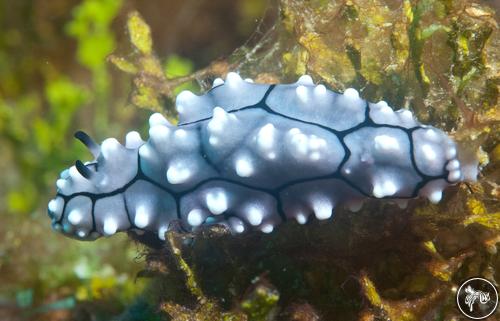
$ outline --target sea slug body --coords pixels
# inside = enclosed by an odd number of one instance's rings
[[[434,127],[420,124],[409,110],[394,111],[386,102],[370,103],[361,98],[356,90],[348,89],[341,95],[320,84],[315,86],[310,76],[302,76],[296,83],[274,85],[258,84],[242,79],[235,73],[229,73],[225,81],[217,78],[211,90],[200,97],[186,90],[178,95],[176,103],[180,123],[175,127],[157,112],[150,117],[149,140],[143,141],[137,132],[127,133],[124,147],[114,138],[105,139],[99,146],[81,131],[75,136],[88,146],[96,159],[84,164],[80,161],[62,173],[57,182],[57,196],[48,204],[48,212],[55,229],[78,239],[91,240],[121,231],[154,232],[162,239],[174,220],[184,229],[190,231],[208,224],[224,224],[235,234],[254,229],[269,233],[282,222],[293,218],[302,225],[313,217],[323,220],[331,218],[337,206],[342,205],[353,211],[359,210],[365,198],[385,198],[404,204],[409,199],[424,195],[433,203],[439,202],[444,188],[463,179],[455,144],[444,132]]]

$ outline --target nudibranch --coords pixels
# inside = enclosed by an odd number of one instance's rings
[[[175,126],[157,112],[149,118],[149,139],[144,142],[136,131],[127,133],[124,147],[115,138],[108,138],[98,145],[82,131],[74,135],[90,149],[95,159],[84,164],[80,161],[62,173],[57,181],[57,196],[47,204],[53,228],[76,239],[91,240],[121,231],[154,232],[161,240],[174,221],[184,230],[192,231],[211,224],[225,224],[233,234],[255,229],[269,234],[279,223],[293,219],[303,224],[314,218],[324,220],[333,216],[334,208],[341,205],[353,211],[359,210],[366,198],[388,199],[403,205],[409,199],[424,195],[433,203],[439,202],[444,188],[464,179],[455,144],[441,129],[419,123],[407,109],[395,111],[385,102],[371,103],[363,100],[355,89],[349,88],[341,94],[330,90],[321,84],[315,85],[311,77],[306,75],[293,84],[256,84],[250,79],[243,79],[236,73],[229,73],[225,81],[217,77],[211,90],[200,96],[187,91],[181,92],[175,100],[180,122]]]

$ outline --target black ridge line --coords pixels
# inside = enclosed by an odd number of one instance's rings
[[[180,210],[180,198],[176,195],[173,196],[176,206],[176,212],[178,220],[182,220]]]
[[[331,175],[338,175],[340,179],[364,196],[369,197],[364,191],[353,182],[352,182],[347,178],[342,175],[341,171],[344,166],[352,155],[351,151],[345,142],[345,135],[338,138],[344,150],[344,157],[338,165],[336,171]],[[364,124],[369,125],[375,124],[369,116],[369,105],[366,100],[365,109],[365,119],[360,125]]]
[[[410,145],[410,159],[413,167],[422,180],[418,182],[413,191],[412,194],[413,197],[416,197],[423,186],[429,181],[429,177],[423,173],[421,172],[416,163],[415,152],[414,144],[413,139],[413,131],[417,129],[413,128],[411,130],[405,131],[408,137]]]
[[[236,110],[239,111],[245,108],[252,109],[259,109],[266,108],[261,106],[265,106],[265,102],[264,101],[268,95],[271,91],[272,88],[269,88],[268,90],[261,100],[261,101],[256,104],[251,106],[244,107],[241,109]],[[226,156],[219,160],[219,162],[221,162],[225,161],[228,157],[232,155],[235,149],[237,149],[240,145],[236,145],[228,151]],[[209,159],[208,154],[206,160],[209,161],[213,164],[216,164],[215,163]],[[202,141],[200,135],[200,142]],[[274,88],[274,85],[270,86]],[[213,165],[217,168],[219,168],[215,165]],[[217,172],[220,174],[220,171]],[[202,126],[198,127],[199,128]]]
[[[351,153],[343,139],[345,136],[361,128],[379,128],[383,127],[390,128],[399,129],[405,132],[408,137],[410,145],[410,158],[414,169],[422,180],[419,184],[418,182],[410,198],[416,197],[420,188],[428,182],[434,179],[444,178],[448,183],[452,183],[447,179],[447,175],[432,176],[424,174],[418,167],[415,160],[412,132],[423,127],[418,126],[410,128],[387,124],[378,124],[373,121],[369,115],[370,110],[369,106],[369,102],[365,99],[365,120],[357,125],[344,131],[339,131],[323,125],[315,123],[294,118],[275,111],[266,104],[267,98],[276,85],[271,85],[260,102],[256,104],[229,111],[227,113],[232,113],[246,109],[261,108],[269,113],[302,123],[319,127],[332,133],[339,138],[345,152],[344,158],[339,165],[337,170],[335,171],[340,173],[340,179],[348,184],[363,195],[370,197],[369,195],[364,192],[347,178],[343,177],[340,171],[342,167],[347,161],[351,154]],[[179,126],[186,125],[211,119],[212,116],[189,123],[180,124]],[[447,169],[443,168],[444,173],[448,173]],[[342,94],[332,91],[333,92],[341,95]]]
[[[264,104],[265,106],[265,101],[269,95],[276,85],[272,83],[266,91],[263,97],[260,101],[253,105],[246,106],[238,109],[236,109],[229,111],[225,111],[228,113],[233,113],[242,110],[252,108],[257,108]],[[213,116],[209,116],[211,117],[207,117],[193,121],[179,124],[177,124],[178,127],[187,126],[185,125],[190,125],[208,120],[213,118]],[[211,88],[213,89],[219,87],[218,85],[217,87]],[[210,90],[208,93],[212,92]]]
[[[262,188],[225,178],[214,177],[203,180],[191,188],[180,192],[175,192],[167,188],[146,176],[141,169],[141,160],[138,153],[138,171],[136,175],[130,182],[119,188],[111,192],[99,194],[95,194],[87,192],[81,192],[70,195],[57,194],[65,199],[62,216],[58,222],[62,221],[64,215],[64,211],[68,200],[79,195],[90,197],[93,201],[93,206],[96,199],[112,196],[123,192],[135,182],[142,179],[152,184],[158,188],[172,195],[176,202],[177,216],[181,221],[179,198],[195,190],[206,183],[213,181],[221,181],[259,191],[269,194],[275,198],[277,202],[278,212],[283,221],[287,220],[282,208],[282,202],[280,192],[286,188],[299,183],[323,179],[338,179],[350,186],[364,196],[371,198],[371,196],[363,191],[353,183],[341,175],[340,171],[342,167],[348,160],[351,154],[343,138],[350,133],[362,128],[393,128],[402,130],[408,135],[410,143],[411,158],[412,164],[417,173],[423,180],[417,184],[417,186],[411,197],[397,197],[401,199],[414,197],[418,195],[418,190],[430,180],[442,178],[446,179],[446,175],[435,176],[431,176],[423,174],[416,165],[413,149],[413,142],[411,134],[414,130],[422,128],[418,126],[408,129],[400,126],[387,124],[376,124],[369,116],[369,106],[366,100],[365,113],[365,120],[357,125],[344,131],[339,131],[320,124],[294,118],[275,111],[267,105],[265,101],[275,86],[274,84],[269,87],[261,101],[256,104],[229,111],[228,114],[247,109],[263,109],[269,113],[305,124],[319,127],[334,134],[339,140],[344,149],[345,154],[343,159],[335,172],[328,174],[305,179],[298,179],[284,184],[273,189]],[[212,117],[202,119],[177,125],[179,127],[204,121],[212,118]],[[204,157],[210,165],[211,163],[208,157]],[[199,153],[206,155],[202,148]],[[220,174],[220,169],[216,171]],[[213,164],[212,166],[217,169]]]
[[[276,200],[277,204],[276,203],[277,207],[278,214],[283,222],[286,222],[287,220],[286,214],[285,213],[283,209],[283,204],[280,193],[276,193],[274,196]]]
[[[374,128],[383,127],[394,128],[404,130],[406,130],[406,128],[400,126],[387,124],[378,124],[372,121],[369,116],[368,101],[365,100],[366,105],[365,110],[365,120],[353,127],[348,129],[339,131],[331,128],[327,126],[308,121],[306,121],[289,116],[283,114],[274,110],[267,105],[266,101],[271,92],[276,86],[275,84],[272,84],[267,91],[261,100],[257,103],[253,105],[246,106],[238,109],[234,109],[226,112],[229,113],[233,113],[249,109],[262,109],[266,111],[271,114],[276,115],[288,119],[296,121],[301,123],[319,127],[330,132],[339,137],[343,137],[348,134],[352,132],[357,130],[362,127],[376,127]],[[190,125],[212,119],[213,115],[209,117],[203,118],[195,121],[183,123],[177,125],[178,127]],[[416,126],[415,128],[420,128],[422,127]],[[336,94],[343,95],[338,93]]]
[[[128,207],[128,205],[125,197],[125,193],[121,193],[124,204],[124,206],[127,218],[129,222],[130,228],[137,228],[137,227],[134,222],[132,222],[130,214]]]
[[[338,138],[344,149],[345,154],[343,159],[334,173],[309,179],[295,180],[299,183],[324,178],[338,178],[346,183],[361,194],[367,197],[372,197],[363,191],[352,182],[340,174],[335,177],[330,176],[335,175],[347,161],[351,154],[343,139],[347,135],[362,128],[390,128],[399,129],[408,134],[408,132],[422,127],[417,126],[409,129],[400,126],[387,124],[376,124],[369,116],[369,103],[365,99],[365,119],[357,125],[344,131],[339,131],[323,125],[315,123],[294,118],[275,111],[266,104],[267,97],[271,92],[275,85],[271,85],[261,101],[256,104],[229,111],[227,113],[232,113],[248,109],[255,109],[259,108],[264,110],[271,114],[306,124],[319,127],[334,134]],[[202,119],[189,123],[184,123],[183,125],[192,124],[210,119],[213,117],[210,117]],[[292,185],[287,183],[281,188],[276,189],[279,190]],[[420,172],[416,164],[413,164],[419,176],[419,171]],[[425,176],[421,174],[420,175],[426,178],[432,179],[432,176]],[[411,197],[415,197],[417,193],[414,192]],[[411,153],[410,157],[413,158],[413,154]],[[412,142],[410,138],[410,145]]]
[[[96,226],[95,211],[95,207],[96,201],[93,199],[91,199],[91,210],[92,224],[92,228],[89,234],[89,236],[92,232],[97,231]]]
[[[392,128],[401,130],[407,134],[410,142],[410,156],[414,169],[423,180],[423,181],[441,178],[441,176],[429,176],[422,173],[416,165],[413,152],[413,142],[410,133],[415,130],[421,128],[420,126],[413,127],[409,129],[401,126],[386,124],[378,124],[373,121],[369,115],[370,110],[368,101],[365,100],[365,119],[354,127],[341,131],[336,130],[324,125],[319,124],[294,118],[275,111],[266,104],[267,97],[271,92],[275,85],[271,85],[261,101],[256,104],[229,111],[227,113],[232,113],[248,109],[254,109],[259,108],[264,110],[271,114],[306,124],[319,127],[334,134],[339,140],[344,149],[345,154],[335,173],[320,177],[324,178],[339,173],[338,178],[345,182],[361,194],[367,197],[372,197],[363,191],[351,181],[341,175],[340,171],[342,167],[348,160],[351,154],[351,153],[343,139],[345,136],[362,128]],[[184,125],[192,124],[210,119],[213,117],[209,117],[189,123],[185,123],[181,125]],[[419,186],[417,183],[416,189],[409,198],[412,198],[418,195]],[[297,183],[318,179],[317,177],[311,179],[298,181]],[[283,184],[287,186],[291,186],[291,184]]]
[[[267,105],[265,101],[267,96],[270,94],[275,85],[271,85],[263,99],[257,104],[228,111],[227,113],[233,113],[249,109],[255,109],[259,108],[264,110],[271,114],[295,121],[305,124],[319,127],[333,134],[338,138],[344,149],[344,158],[339,165],[335,173],[320,177],[327,177],[338,172],[347,161],[351,154],[351,153],[344,141],[345,136],[362,128],[392,128],[401,130],[408,135],[412,131],[423,127],[418,126],[410,128],[387,124],[377,124],[370,118],[369,114],[370,112],[368,103],[365,99],[366,104],[365,109],[365,120],[355,126],[345,130],[341,131],[336,130],[327,126],[291,117],[275,111]],[[414,161],[414,157],[413,153],[410,153],[410,157],[414,168],[419,176],[424,180],[431,180],[437,178],[441,178],[441,176],[429,176],[424,174],[419,170]],[[363,191],[356,185],[340,174],[338,178],[342,180],[361,194],[367,197],[372,197]],[[188,125],[204,121],[212,118],[213,117],[208,117],[189,123],[185,123],[181,125]],[[419,184],[417,190],[413,192],[411,198],[416,197],[418,194]],[[409,137],[410,147],[413,143],[411,137]],[[313,178],[301,182],[310,181],[318,178]],[[285,184],[286,186],[290,186],[290,184]]]
[[[64,203],[62,211],[61,216],[56,222],[56,224],[60,224],[62,225],[61,223],[64,218],[65,211],[67,206],[67,202],[63,197]]]
[[[137,161],[138,167],[136,177],[133,178],[132,181],[143,180],[168,193],[173,197],[175,202],[176,208],[176,215],[179,220],[181,219],[179,199],[183,195],[179,193],[169,189],[145,175],[142,169],[142,160],[138,151],[138,163]]]
[[[422,181],[417,184],[413,193],[413,197],[416,197],[421,188],[425,186],[429,182],[436,179],[444,179],[448,183],[453,184],[447,179],[449,172],[446,168],[447,163],[448,165],[449,159],[443,165],[442,171],[444,174],[436,176],[427,175],[421,171],[418,167],[416,163],[415,152],[413,137],[413,132],[419,129],[424,129],[421,127],[415,127],[407,130],[407,132],[410,143],[410,153],[412,164],[418,175],[422,177]]]

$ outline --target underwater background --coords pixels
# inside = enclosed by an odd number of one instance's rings
[[[0,320],[435,320],[463,320],[453,302],[457,285],[468,277],[483,276],[497,284],[500,259],[497,246],[500,241],[500,136],[499,131],[500,45],[498,1],[432,0],[312,0],[308,1],[222,0],[82,0],[0,0],[0,239]],[[259,82],[292,82],[305,72],[338,92],[353,86],[369,101],[387,100],[391,106],[411,108],[421,121],[446,130],[463,149],[476,158],[482,170],[477,183],[465,183],[446,189],[443,201],[435,206],[424,200],[413,200],[407,208],[370,200],[358,214],[340,210],[332,220],[300,226],[291,222],[270,235],[258,233],[235,237],[216,227],[194,236],[171,233],[163,247],[149,248],[122,234],[93,242],[78,242],[51,231],[46,206],[60,171],[78,159],[90,159],[85,147],[73,138],[73,133],[82,128],[98,141],[114,136],[123,141],[124,134],[133,128],[145,135],[150,112],[159,110],[175,123],[174,97],[185,88],[199,93],[209,88],[213,79],[234,70]]]

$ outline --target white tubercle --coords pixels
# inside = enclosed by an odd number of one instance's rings
[[[459,170],[452,170],[454,171],[450,171],[448,175],[448,180],[451,182],[455,182],[460,180],[462,175],[461,171]]]
[[[433,142],[438,143],[440,140],[439,136],[436,131],[437,130],[431,129],[427,129],[425,132],[425,137],[429,140]]]
[[[227,85],[231,86],[231,87],[239,84],[242,80],[242,79],[239,74],[238,74],[234,72],[229,72],[226,77],[226,81]]]
[[[419,193],[420,195],[428,198],[431,203],[437,203],[441,200],[442,196],[442,191],[447,184],[443,179],[438,179],[440,180],[435,180],[431,181],[424,186],[422,188]]]
[[[460,167],[460,162],[458,160],[454,159],[455,160],[452,160],[446,165],[446,169],[450,171],[459,169]]]
[[[179,103],[189,102],[197,98],[197,95],[196,95],[192,92],[188,90],[182,90],[177,96],[176,101]]]
[[[314,93],[319,96],[321,96],[325,95],[327,91],[326,87],[322,84],[317,85],[314,89]]]
[[[178,113],[182,114],[186,112],[186,106],[188,106],[191,104],[193,104],[198,97],[195,94],[188,90],[184,90],[177,95],[176,102],[176,109]]]
[[[250,159],[247,157],[242,156],[242,157],[237,158],[235,162],[235,170],[237,175],[241,177],[250,177],[254,172],[254,168],[252,163]]]
[[[318,152],[312,152],[309,156],[310,160],[315,161],[317,161],[321,159],[321,154]]]
[[[442,191],[440,190],[433,190],[428,196],[429,201],[434,204],[435,204],[439,203],[442,197]]]
[[[327,219],[331,217],[333,213],[333,206],[330,200],[329,200],[325,197],[317,197],[319,198],[314,198],[312,201],[312,207],[316,217],[319,220],[323,220]]]
[[[308,151],[308,138],[305,134],[299,133],[301,134],[294,135],[292,138],[292,143],[295,148],[295,151],[297,155],[298,156],[302,155],[303,156],[307,155]]]
[[[142,228],[146,227],[149,223],[149,214],[147,208],[143,205],[139,205],[136,209],[135,214],[134,223],[138,228]]]
[[[274,230],[274,226],[272,224],[266,223],[268,224],[264,224],[261,228],[261,231],[264,233],[268,234],[272,232]]]
[[[82,230],[79,230],[77,233],[77,234],[80,238],[84,238],[86,236],[86,232]]]
[[[376,108],[382,113],[388,115],[393,113],[393,111],[391,107],[390,108],[387,102],[382,100],[382,101],[377,102],[377,103],[372,105],[372,107]]]
[[[229,220],[229,224],[231,227],[231,229],[237,233],[243,233],[245,230],[245,226],[243,222],[243,221],[236,217],[230,217]]]
[[[114,138],[107,138],[102,142],[101,147],[101,154],[105,159],[109,159],[115,156],[118,151],[122,148],[121,144]]]
[[[226,194],[222,189],[217,188],[212,190],[207,193],[205,199],[207,208],[212,214],[217,215],[221,214],[227,210],[228,208],[228,200]]]
[[[83,217],[82,212],[76,209],[72,209],[68,215],[68,220],[72,225],[76,225],[80,223]]]
[[[327,145],[325,140],[315,135],[310,135],[308,144],[310,149],[319,149],[325,147]]]
[[[223,128],[223,124],[226,118],[225,111],[225,110],[220,107],[215,107],[213,110],[213,116],[211,120],[209,122],[207,126],[208,129],[213,132],[221,132]]]
[[[298,223],[302,225],[306,223],[307,221],[307,215],[302,212],[298,212],[295,216],[296,219]]]
[[[213,83],[213,87],[216,87],[224,84],[224,80],[221,78],[218,78],[214,79]]]
[[[143,144],[139,149],[139,154],[141,157],[142,158],[147,159],[151,159],[154,157],[155,153],[154,149],[152,148],[150,144]]]
[[[65,179],[57,179],[56,184],[56,185],[59,190],[63,190],[66,186],[67,182]]]
[[[398,189],[396,185],[392,180],[386,179],[381,182],[377,181],[375,182],[372,193],[374,197],[381,198],[387,196],[391,196],[395,194],[396,193]]]
[[[303,85],[300,85],[296,87],[296,93],[299,99],[304,102],[307,101],[308,97],[308,92],[307,88]]]
[[[378,150],[382,150],[387,151],[392,150],[397,151],[401,148],[397,139],[391,136],[387,135],[378,135],[374,137],[375,147]]]
[[[127,134],[125,138],[125,144],[126,148],[133,149],[139,148],[140,146],[144,144],[144,142],[141,137],[139,133],[136,131],[132,131],[128,133]]]
[[[446,151],[446,157],[447,159],[451,159],[455,158],[457,154],[456,149],[454,146],[450,146]]]
[[[63,170],[60,174],[60,178],[63,179],[67,179],[69,176],[69,169],[67,169]]]
[[[160,227],[159,227],[158,231],[158,235],[159,239],[164,240],[165,240],[165,234],[168,230],[168,227],[166,226],[162,226]]]
[[[389,107],[387,102],[382,100],[378,102],[373,105],[375,107],[381,110],[382,112],[385,108]],[[391,110],[392,112],[392,109]]]
[[[207,127],[208,128],[210,132],[221,133],[223,132],[228,121],[234,121],[237,119],[235,115],[227,113],[222,107],[216,106],[213,110],[213,115],[212,119],[208,122]]]
[[[168,169],[166,174],[168,182],[172,184],[180,184],[185,182],[190,178],[192,174],[190,170],[189,169],[178,164],[172,164]]]
[[[174,138],[178,140],[181,140],[186,138],[187,137],[187,133],[186,130],[182,129],[176,129],[174,133]]]
[[[245,78],[244,80],[249,83],[254,83],[254,81],[250,78]]]
[[[117,220],[112,217],[108,217],[104,219],[103,231],[106,236],[109,236],[115,234],[118,228]]]
[[[265,125],[259,130],[259,131],[256,138],[257,139],[257,143],[261,149],[266,150],[273,148],[276,134],[276,129],[273,124],[269,123]]]
[[[413,115],[411,111],[406,109],[403,109],[398,112],[400,112],[400,116],[405,120],[410,121],[408,120],[413,120]]]
[[[303,75],[300,77],[299,78],[296,83],[303,85],[314,85],[314,83],[312,77],[306,74],[307,75]]]
[[[52,216],[58,216],[62,213],[63,205],[64,207],[64,202],[62,198],[60,197],[56,197],[58,198],[53,199],[48,203],[48,207],[49,211],[54,215]]]
[[[355,100],[360,99],[360,98],[359,94],[357,90],[352,88],[348,88],[344,91],[343,96],[351,100]]]
[[[437,157],[436,153],[433,149],[431,145],[425,144],[423,145],[422,145],[421,149],[423,153],[427,159],[427,160],[432,161],[436,159]]]
[[[257,206],[250,206],[247,210],[247,214],[246,216],[249,223],[254,226],[260,225],[262,222],[264,214],[261,208]]]
[[[158,125],[166,126],[170,125],[170,122],[160,113],[155,113],[151,115],[149,119],[149,126],[152,127]]]
[[[205,218],[201,209],[194,209],[190,211],[187,216],[187,220],[188,224],[194,227],[196,227],[202,224],[203,223]]]

